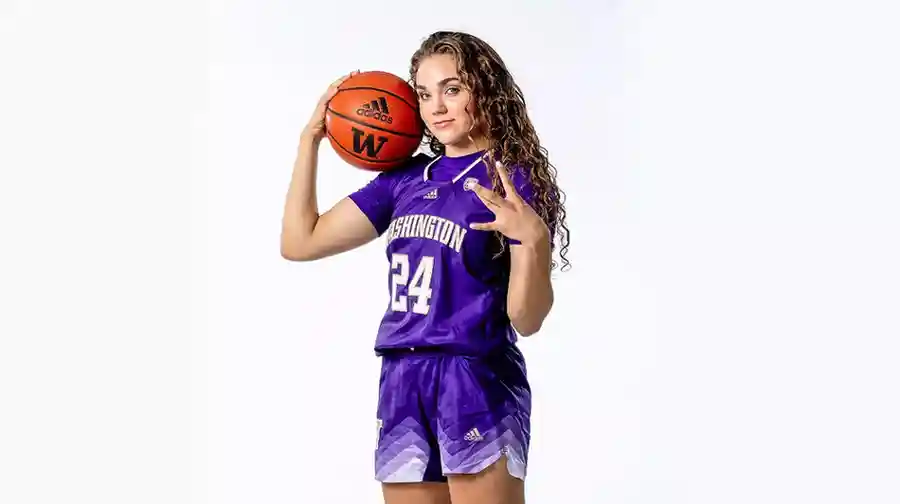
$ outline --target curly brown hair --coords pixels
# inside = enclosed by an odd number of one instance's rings
[[[475,127],[489,141],[489,159],[500,161],[504,166],[524,168],[534,189],[533,208],[560,242],[559,254],[563,264],[563,271],[571,266],[566,256],[569,246],[569,231],[566,224],[565,194],[556,183],[556,169],[549,161],[547,151],[541,144],[528,115],[523,94],[498,53],[485,41],[473,35],[462,32],[438,31],[426,38],[410,60],[410,81],[413,86],[421,60],[436,54],[448,54],[455,57],[460,78],[476,100]],[[446,149],[426,128],[423,141],[434,154],[441,155]],[[487,163],[495,193],[505,196],[499,177],[492,163]],[[551,269],[558,265],[553,259]],[[500,235],[502,244],[506,240]]]

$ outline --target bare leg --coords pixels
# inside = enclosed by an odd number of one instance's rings
[[[425,482],[423,483],[390,483],[382,484],[383,495],[385,504],[450,504],[451,501],[447,483],[431,482]]]
[[[453,504],[525,504],[524,481],[510,475],[507,469],[507,458],[503,455],[499,460],[478,474],[468,475],[448,475],[449,491]]]

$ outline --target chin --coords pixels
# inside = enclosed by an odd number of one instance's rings
[[[454,144],[459,143],[460,140],[459,135],[449,134],[446,132],[439,132],[438,134],[434,134],[434,136],[441,144],[445,146]]]
[[[446,146],[451,145],[465,145],[469,143],[468,134],[464,132],[462,133],[455,133],[443,132],[443,135],[436,135],[436,137],[442,144]]]

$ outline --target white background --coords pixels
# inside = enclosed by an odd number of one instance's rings
[[[299,132],[328,82],[354,68],[406,73],[409,57],[424,36],[437,29],[467,29],[495,45],[524,89],[532,118],[567,191],[573,270],[556,274],[557,303],[541,334],[523,342],[536,399],[528,494],[529,503],[885,503],[898,501],[900,309],[897,34],[890,2],[471,2],[315,3],[238,0],[227,2],[0,2],[0,503],[298,503],[381,502],[371,471],[378,362],[371,349],[388,290],[381,242],[322,262],[295,265],[279,258],[281,213]],[[340,162],[326,143],[321,150],[319,201],[323,210],[371,177]]]

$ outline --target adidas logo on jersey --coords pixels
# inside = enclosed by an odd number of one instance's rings
[[[384,96],[377,99],[363,104],[356,110],[357,115],[365,117],[370,117],[391,125],[392,121],[387,102]]]
[[[483,437],[476,427],[468,431],[464,437],[466,441],[474,442],[483,440]]]
[[[437,189],[435,188],[430,191],[426,194],[424,196],[425,199],[437,199],[438,193]]]

